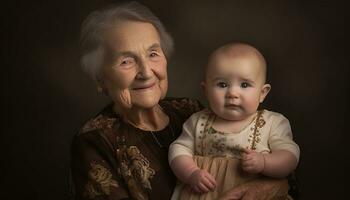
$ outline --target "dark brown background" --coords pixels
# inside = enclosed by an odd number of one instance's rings
[[[169,96],[187,96],[197,98],[204,102],[199,85],[208,53],[218,46],[231,41],[241,41],[250,43],[259,48],[268,60],[269,81],[272,85],[272,90],[267,99],[265,106],[269,109],[280,112],[290,119],[296,140],[301,148],[301,159],[297,172],[300,179],[303,199],[339,199],[345,195],[345,144],[345,126],[346,94],[349,88],[347,81],[348,71],[345,65],[345,4],[340,1],[332,1],[296,2],[291,0],[283,1],[249,1],[172,1],[150,0],[141,2],[150,8],[161,20],[175,39],[176,53],[169,61],[169,76],[170,81]],[[90,11],[112,2],[105,0],[71,0],[51,1],[14,1],[2,4],[1,44],[2,72],[1,84],[3,105],[1,133],[0,199],[42,199],[59,200],[66,199],[68,191],[69,149],[71,138],[82,124],[104,106],[107,100],[97,94],[94,84],[79,68],[78,38],[80,24]]]

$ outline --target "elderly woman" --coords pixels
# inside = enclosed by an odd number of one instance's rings
[[[84,125],[74,139],[72,146],[72,160],[71,165],[76,199],[170,199],[176,181],[168,165],[167,158],[168,145],[181,133],[182,123],[193,113],[199,111],[202,107],[197,101],[184,98],[165,98],[168,84],[167,73],[167,60],[172,52],[173,44],[171,38],[157,17],[152,14],[147,8],[135,2],[131,2],[92,13],[84,22],[81,35],[83,51],[82,62],[85,71],[95,80],[98,90],[110,97],[112,103]],[[287,190],[288,186],[285,180],[262,179],[230,190],[222,199],[238,199],[242,197],[254,199],[277,198],[279,194]]]

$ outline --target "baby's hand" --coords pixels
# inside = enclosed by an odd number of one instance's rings
[[[188,182],[192,189],[193,190],[198,193],[205,193],[214,190],[216,186],[216,182],[214,177],[205,170],[199,169],[197,169],[197,170],[193,172],[189,178],[189,182]]]
[[[264,169],[265,165],[265,161],[264,156],[262,153],[259,153],[249,149],[245,149],[245,151],[242,158],[242,169],[247,172],[250,173],[256,174],[261,173]]]

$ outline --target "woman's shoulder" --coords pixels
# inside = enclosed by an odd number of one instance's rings
[[[182,98],[166,97],[166,98],[160,101],[160,105],[165,109],[169,111],[177,113],[187,118],[193,114],[203,109],[203,107],[201,103],[198,100],[190,98]]]
[[[112,108],[112,104],[110,104],[103,109],[96,115],[85,122],[78,132],[78,135],[90,133],[95,132],[99,130],[106,130],[110,129],[114,126],[120,122],[120,118],[114,113]]]
[[[114,113],[112,107],[112,103],[103,109],[96,115],[90,119],[85,122],[81,127],[75,136],[74,135],[72,146],[79,146],[87,144],[92,144],[96,147],[105,149],[107,147],[113,149],[113,145],[116,139],[115,134],[114,128],[120,123],[120,118]]]

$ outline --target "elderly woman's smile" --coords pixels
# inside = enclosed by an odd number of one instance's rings
[[[167,72],[166,68],[167,62],[160,43],[160,39],[156,29],[151,24],[141,22],[127,21],[116,25],[117,28],[112,28],[106,32],[106,39],[104,43],[104,52],[105,52],[103,65],[101,71],[101,77],[98,84],[107,92],[114,102],[119,102],[124,107],[130,108],[135,106],[144,108],[153,107],[165,96],[167,89]]]
[[[146,84],[138,86],[133,87],[133,90],[142,91],[147,91],[149,89],[153,89],[153,87],[157,84],[155,83],[150,83]]]

